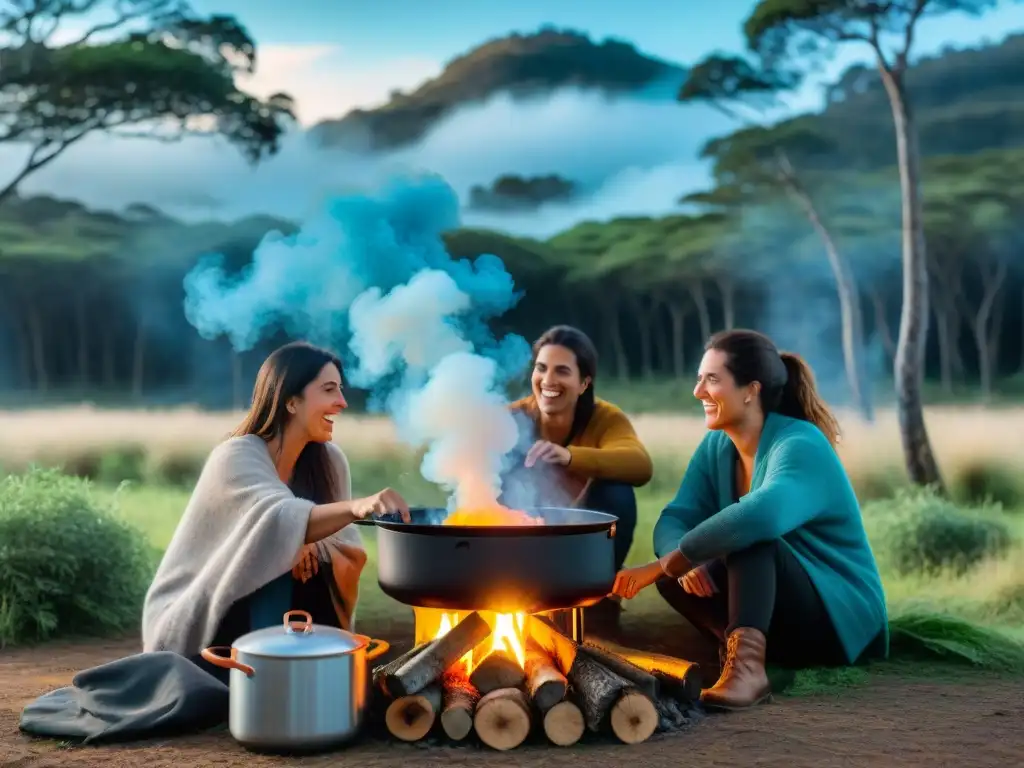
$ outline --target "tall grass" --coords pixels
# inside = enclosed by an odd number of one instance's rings
[[[884,555],[889,544],[900,537],[911,542],[924,531],[941,544],[949,531],[967,531],[960,508],[948,510],[949,526],[898,531],[876,524],[880,513],[887,524],[897,517],[897,500],[871,506],[870,500],[897,499],[906,485],[895,413],[883,410],[874,424],[866,424],[850,414],[841,414],[843,433],[840,455],[865,506],[865,518],[882,567],[893,623],[894,651],[956,658],[969,664],[1015,669],[1019,644],[1002,644],[1008,635],[1024,636],[1024,514],[1019,514],[1024,498],[1024,455],[1018,449],[1024,430],[1024,409],[937,408],[927,411],[929,430],[944,474],[959,502],[982,505],[965,513],[971,519],[999,520],[1008,535],[986,532],[965,562],[954,560],[923,569],[914,557],[902,566]],[[207,413],[190,409],[162,411],[108,411],[81,407],[42,411],[0,412],[0,469],[18,471],[33,463],[62,467],[71,473],[98,480],[100,499],[115,502],[122,515],[143,530],[159,550],[167,545],[188,497],[189,489],[209,450],[238,424],[241,413]],[[352,464],[354,491],[360,495],[391,485],[414,503],[437,503],[444,495],[419,475],[419,456],[401,441],[390,421],[363,415],[345,416],[336,429],[336,442],[344,448]],[[641,517],[629,563],[647,562],[651,557],[651,530],[660,510],[675,492],[690,454],[705,432],[699,415],[643,414],[634,417],[635,428],[656,459],[655,481],[639,491]],[[364,615],[404,610],[379,593],[374,579],[372,533],[368,538],[371,560],[363,590]],[[627,621],[667,612],[653,589],[627,604]]]

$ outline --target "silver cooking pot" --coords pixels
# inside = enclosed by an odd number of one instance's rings
[[[311,751],[324,749],[345,743],[358,733],[363,723],[370,696],[369,662],[387,652],[390,644],[381,640],[314,623],[309,612],[292,610],[283,615],[283,625],[259,630],[242,636],[230,647],[213,647],[202,650],[201,656],[210,663],[229,670],[229,732],[239,743],[250,749],[280,751]]]

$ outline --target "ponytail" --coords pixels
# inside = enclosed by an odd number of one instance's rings
[[[787,382],[782,392],[777,411],[783,415],[813,423],[821,430],[835,449],[839,439],[839,426],[837,420],[817,391],[813,372],[804,360],[796,354],[782,351],[780,355],[787,372]]]

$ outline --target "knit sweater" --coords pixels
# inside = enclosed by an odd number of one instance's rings
[[[790,547],[818,590],[850,663],[854,663],[880,635],[887,654],[888,626],[885,597],[878,569],[862,521],[858,501],[839,457],[820,430],[811,423],[772,413],[767,416],[757,449],[749,492],[735,502],[735,471],[738,454],[730,438],[721,431],[710,431],[692,456],[676,496],[663,511],[654,529],[655,552],[659,558],[677,547],[693,566],[778,538]]]
[[[597,397],[593,412],[585,428],[575,435],[567,447],[571,457],[565,472],[580,479],[588,480],[595,479],[617,481],[639,487],[649,482],[653,475],[653,464],[651,458],[624,412],[614,405]],[[535,398],[531,395],[511,404],[511,409],[523,412],[536,422],[540,418]]]
[[[148,591],[143,608],[142,638],[144,651],[171,651],[184,655],[195,655],[211,642],[224,616],[234,603],[291,570],[304,548],[306,528],[314,502],[296,497],[279,476],[265,442],[253,434],[228,439],[214,448],[205,464],[192,495]],[[340,601],[333,599],[341,627],[352,629],[358,595],[359,578],[367,558],[357,526],[349,525],[322,541],[331,564],[331,573]],[[326,443],[335,474],[337,501],[351,499],[351,482],[347,458],[337,445]]]

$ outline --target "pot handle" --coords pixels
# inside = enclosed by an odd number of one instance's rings
[[[308,633],[312,632],[313,618],[309,612],[302,610],[290,610],[283,615],[283,622],[287,631]],[[300,616],[305,620],[301,621],[293,621],[289,618],[293,616]]]
[[[366,660],[371,661],[386,653],[390,648],[390,644],[386,641],[359,634],[355,634],[356,638],[366,641],[368,645],[366,655]]]
[[[254,669],[250,666],[238,661],[236,657],[236,649],[232,647],[222,646],[203,649],[200,654],[203,659],[217,667],[224,669],[234,669],[239,671],[251,678],[254,674]],[[223,655],[218,651],[226,651],[229,655]]]

